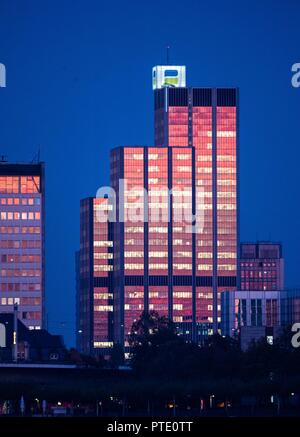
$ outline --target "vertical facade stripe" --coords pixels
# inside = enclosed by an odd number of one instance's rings
[[[144,198],[144,310],[148,312],[149,310],[149,255],[149,251],[148,218],[149,220],[148,213],[148,205],[149,197],[146,203]],[[148,193],[148,148],[144,146],[143,150],[144,156],[144,188],[146,193]]]
[[[173,317],[173,197],[172,193],[169,197],[170,206],[169,204],[169,213],[170,213],[168,225],[168,285],[168,316],[172,321]],[[173,177],[172,176],[173,163],[172,162],[173,154],[173,150],[170,146],[168,149],[168,189],[171,190],[173,182],[172,181]]]
[[[119,223],[120,234],[119,249],[119,264],[120,268],[119,285],[119,295],[120,303],[119,301],[120,319],[120,325],[119,330],[120,328],[119,336],[120,334],[121,345],[124,345],[125,338],[124,335],[124,321],[125,303],[124,292],[125,292],[124,288],[125,284],[124,277],[124,220]],[[120,148],[120,160],[119,162],[120,166],[119,175],[120,173],[120,178],[124,179],[124,148]],[[122,214],[125,221],[125,215],[124,217],[125,212],[123,210]],[[124,210],[124,205],[119,205],[119,209],[121,206]],[[120,210],[118,210],[118,214],[120,214]],[[117,219],[119,222],[119,215]]]
[[[94,283],[93,285],[94,271],[93,263],[94,257],[94,247],[91,243],[89,246],[89,295],[90,317],[89,321],[90,325],[90,343],[89,347],[91,352],[93,350],[94,342]],[[94,215],[93,206],[93,198],[88,198],[88,217],[89,229],[90,241],[94,242],[94,231],[93,220],[94,220],[93,213]]]
[[[240,177],[239,173],[240,163],[240,155],[239,120],[239,91],[240,90],[236,89],[236,197],[237,195],[236,204],[236,215],[237,237],[237,281],[236,286],[239,291],[241,286],[240,275],[240,220],[239,216],[240,204]]]
[[[188,145],[192,147],[192,214],[195,218],[196,210],[196,153],[193,142],[193,89],[189,87],[188,92]],[[192,234],[192,341],[197,342],[197,331],[196,308],[197,295],[196,292],[196,276],[197,272],[196,247],[196,227],[197,229],[196,220],[193,224],[194,228],[194,232]]]
[[[164,139],[163,146],[169,147],[169,88],[167,87],[165,87],[164,94]]]
[[[213,270],[212,283],[213,305],[213,332],[217,334],[218,326],[218,264],[217,243],[218,235],[217,212],[217,90],[215,87],[212,91],[212,197],[213,219]]]
[[[196,228],[197,230],[196,218],[193,224],[194,228],[194,232],[192,234],[192,339],[195,343],[197,340],[197,331],[196,308],[196,302],[197,298],[196,289],[196,273],[197,275],[196,267],[197,269],[196,260]],[[196,211],[196,173],[195,148],[192,148],[192,211],[193,217],[195,217]]]

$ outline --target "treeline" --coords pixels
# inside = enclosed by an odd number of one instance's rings
[[[252,343],[247,351],[242,351],[237,340],[216,335],[210,337],[202,347],[192,343],[187,343],[177,334],[174,324],[167,319],[153,312],[143,314],[140,319],[133,324],[129,339],[132,371],[119,371],[118,366],[123,363],[122,349],[115,345],[111,359],[108,363],[82,356],[75,351],[71,351],[70,358],[73,362],[80,361],[82,368],[50,371],[45,369],[8,369],[0,371],[0,399],[19,399],[22,395],[28,399],[66,400],[80,402],[94,402],[99,400],[110,410],[125,404],[137,409],[141,406],[145,409],[149,405],[156,405],[161,409],[175,398],[177,404],[186,406],[191,405],[198,409],[201,398],[205,400],[205,406],[209,405],[211,397],[239,405],[242,399],[248,396],[253,397],[264,405],[280,396],[283,402],[293,396],[295,401],[300,393],[300,348],[292,347],[290,330],[285,331],[271,346],[264,340]]]
[[[273,381],[285,379],[300,375],[300,348],[294,348],[291,344],[291,338],[292,334],[290,329],[286,329],[279,338],[275,339],[272,346],[264,339],[251,343],[247,351],[242,351],[237,339],[215,335],[209,337],[204,345],[200,347],[193,343],[187,343],[177,334],[174,324],[164,317],[160,317],[156,312],[142,313],[141,318],[133,324],[130,336],[130,343],[132,359],[131,364],[136,375],[146,377],[153,377],[166,380],[210,380],[233,379],[246,383],[252,380],[268,380]]]

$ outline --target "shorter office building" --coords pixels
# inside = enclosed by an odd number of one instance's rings
[[[245,243],[241,243],[240,248],[239,270],[240,274],[240,290],[280,291],[284,289],[284,261],[282,253],[282,247],[281,243],[260,241],[255,243],[249,242]]]
[[[91,198],[82,199],[80,203],[80,250],[75,254],[76,274],[76,305],[77,309],[76,314],[76,342],[78,351],[83,354],[88,355],[96,355],[109,356],[113,344],[113,298],[111,282],[111,275],[113,267],[113,244],[110,227],[108,220],[102,220],[109,213],[111,206],[107,198]]]
[[[271,345],[275,338],[279,336],[284,327],[291,326],[293,323],[300,322],[300,290],[285,290],[283,291],[226,291],[221,294],[221,329],[222,335],[239,338],[242,350],[247,349],[252,340],[257,340],[264,337]]]
[[[33,163],[9,163],[2,159],[0,163],[0,313],[12,312],[14,304],[18,304],[19,318],[30,330],[39,330],[45,327],[45,218],[45,166],[43,162]]]

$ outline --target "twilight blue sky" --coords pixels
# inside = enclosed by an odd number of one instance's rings
[[[46,161],[46,219],[47,307],[50,331],[64,334],[68,345],[74,344],[75,288],[74,253],[79,243],[79,199],[95,194],[97,187],[109,183],[109,150],[116,145],[153,144],[153,99],[151,85],[151,69],[153,65],[165,62],[165,45],[171,44],[171,62],[187,65],[187,84],[197,86],[240,86],[240,122],[241,240],[270,239],[283,241],[286,264],[286,284],[290,287],[300,285],[299,268],[300,219],[298,170],[299,162],[300,88],[291,87],[291,65],[300,61],[299,42],[300,1],[296,0],[208,1],[151,1],[42,0],[0,0],[0,61],[7,67],[7,88],[0,88],[0,152],[13,161],[31,160],[40,147],[42,160]]]

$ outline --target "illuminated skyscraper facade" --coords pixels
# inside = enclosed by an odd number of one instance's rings
[[[113,341],[125,346],[133,323],[145,311],[154,310],[174,321],[180,333],[188,340],[199,342],[220,328],[220,294],[222,290],[233,291],[237,286],[238,206],[238,91],[234,88],[223,89],[211,88],[185,88],[185,68],[161,66],[153,69],[153,77],[155,120],[155,146],[127,146],[114,148],[111,153],[111,186],[115,193],[111,199],[116,216],[109,227],[112,249],[113,254],[110,291],[113,296]]]
[[[203,219],[203,226],[199,228],[195,234],[193,243],[195,272],[193,273],[195,286],[194,319],[196,324],[200,323],[213,322],[215,332],[219,321],[220,295],[221,290],[235,290],[237,283],[238,212],[238,91],[234,88],[177,88],[168,87],[154,91],[155,119],[155,145],[171,148],[175,146],[187,146],[192,148],[194,155],[192,163],[192,168],[194,173],[193,188],[196,193],[194,197],[194,207],[197,217]]]
[[[192,214],[192,171],[193,149],[189,147],[130,147],[113,148],[111,155],[111,185],[116,193],[117,216],[113,228],[114,252],[113,284],[114,294],[114,317],[115,341],[122,343],[129,334],[133,321],[139,318],[143,310],[155,310],[161,315],[167,316],[180,324],[187,323],[189,337],[191,337],[193,296],[192,289],[192,240],[191,223],[188,219]],[[177,193],[170,195],[170,190],[176,186]],[[120,180],[124,181],[124,185],[120,185]],[[176,180],[176,185],[171,182]]]
[[[77,340],[77,346],[81,352],[94,355],[103,354],[112,346],[112,294],[110,286],[110,277],[112,269],[112,247],[113,243],[110,236],[109,225],[108,221],[102,221],[101,216],[107,212],[110,207],[106,198],[87,198],[80,201],[80,245],[79,258],[76,263],[79,270],[78,278],[77,315],[76,332]]]
[[[0,313],[14,312],[14,304],[18,305],[18,318],[30,329],[40,329],[44,327],[45,319],[44,315],[45,277],[44,243],[45,235],[44,229],[45,203],[44,164],[16,164],[1,162],[0,167],[0,291]]]
[[[113,228],[114,250],[114,294],[115,340],[119,342],[125,341],[134,320],[138,318],[142,311],[156,310],[159,314],[167,316],[175,322],[179,330],[187,339],[200,342],[206,335],[218,330],[220,319],[220,292],[224,290],[235,290],[237,281],[237,163],[236,90],[221,91],[217,106],[204,106],[205,103],[212,105],[212,94],[216,94],[218,90],[203,90],[202,100],[199,96],[202,92],[193,90],[198,97],[194,100],[195,107],[189,108],[185,111],[193,116],[185,116],[181,106],[178,112],[172,106],[170,118],[172,126],[170,137],[171,145],[164,144],[153,147],[121,147],[113,150],[111,156],[111,184],[117,194],[118,216]],[[167,116],[160,109],[165,110],[164,97],[169,93],[179,92],[178,102],[173,95],[173,103],[189,102],[181,96],[187,96],[187,89],[162,89],[156,99],[161,101],[162,108],[156,107],[162,118]],[[132,212],[139,206],[139,215],[134,221]],[[192,129],[192,143],[184,146]],[[120,190],[119,180],[124,180],[126,185],[122,185]],[[160,126],[161,131],[166,132],[165,126]],[[177,125],[176,114],[179,114]]]

